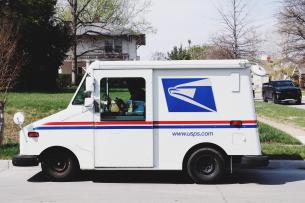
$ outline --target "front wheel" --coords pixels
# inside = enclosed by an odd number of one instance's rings
[[[276,94],[273,94],[273,98],[272,96],[273,100],[274,105],[275,104],[278,104],[278,100]]]
[[[187,163],[187,170],[188,174],[195,183],[201,184],[210,183],[214,183],[218,181],[222,178],[225,173],[225,161],[223,156],[217,150],[210,148],[203,148],[194,152],[190,157]]]
[[[66,181],[70,180],[76,175],[79,170],[79,165],[75,157],[70,153],[57,151],[57,152],[52,151],[44,156],[41,165],[43,173],[45,174],[53,180],[56,181]]]
[[[264,92],[263,94],[262,97],[263,95],[263,100],[264,102],[268,102],[267,98],[266,97]]]

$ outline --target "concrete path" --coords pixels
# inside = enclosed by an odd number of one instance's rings
[[[106,171],[86,172],[80,179],[73,182],[67,182],[61,183],[49,182],[47,178],[40,173],[40,167],[24,168],[17,168],[13,167],[6,161],[0,161],[0,202],[6,203],[25,202],[62,202],[67,203],[71,202],[75,203],[82,202],[111,202],[138,202],[136,203],[164,202],[168,203],[173,202],[190,202],[194,203],[199,202],[223,202],[227,203],[252,202],[256,202],[277,203],[282,202],[305,203],[305,197],[304,192],[305,186],[305,161],[271,161],[269,167],[263,169],[239,170],[225,179],[221,184],[215,185],[198,185],[194,184],[180,172],[170,171]]]
[[[269,125],[280,130],[285,132],[294,137],[304,144],[305,144],[305,130],[297,128],[297,127],[277,122],[263,117],[257,116],[257,120],[264,123]]]

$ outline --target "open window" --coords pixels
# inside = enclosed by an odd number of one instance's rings
[[[145,78],[102,78],[100,83],[101,87],[100,88],[101,104],[100,113],[102,121],[141,121],[145,120],[145,103],[146,99],[145,88]]]

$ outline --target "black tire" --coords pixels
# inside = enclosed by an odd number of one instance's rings
[[[274,104],[278,104],[278,101],[275,94],[272,95],[273,102]]]
[[[52,180],[61,182],[62,181],[69,181],[73,179],[79,172],[79,166],[78,162],[73,154],[65,151],[51,151],[42,158],[41,164],[42,172]]]
[[[301,105],[302,103],[302,99],[298,99],[296,102],[297,105]]]
[[[268,100],[265,95],[265,93],[263,93],[262,97],[263,95],[263,100],[264,102],[268,102]]]
[[[224,158],[222,154],[216,150],[211,148],[203,148],[194,152],[189,158],[187,164],[187,172],[190,177],[195,183],[200,184],[206,184],[215,183],[219,181],[224,175],[226,171]]]

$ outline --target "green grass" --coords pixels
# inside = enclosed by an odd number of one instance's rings
[[[5,118],[4,139],[4,143],[18,143],[18,137],[19,127],[14,124],[12,120],[14,113],[20,111],[25,113],[25,125],[42,118],[55,113],[61,110],[66,108],[74,93],[9,93],[8,100],[5,109]]]
[[[270,126],[260,122],[259,125],[259,129],[260,139],[261,143],[274,144],[294,145],[301,145],[302,143],[300,141],[286,133],[280,130],[274,128]]]
[[[288,123],[302,128],[305,128],[305,110],[291,107],[283,105],[270,103],[260,102],[256,102],[256,111],[258,115],[264,117],[284,123]]]
[[[304,160],[305,158],[305,146],[303,145],[296,145],[288,146],[290,145],[272,144],[262,143],[262,150],[265,155],[268,155],[270,159],[279,159],[298,160]]]
[[[260,141],[261,141],[262,149],[263,154],[267,155],[272,159],[289,159],[298,160],[305,159],[305,146],[299,141],[288,134],[284,132],[262,123],[259,123]]]
[[[1,146],[0,147],[0,159],[11,159],[12,157],[13,156],[19,153],[19,145],[17,144],[6,144]]]

